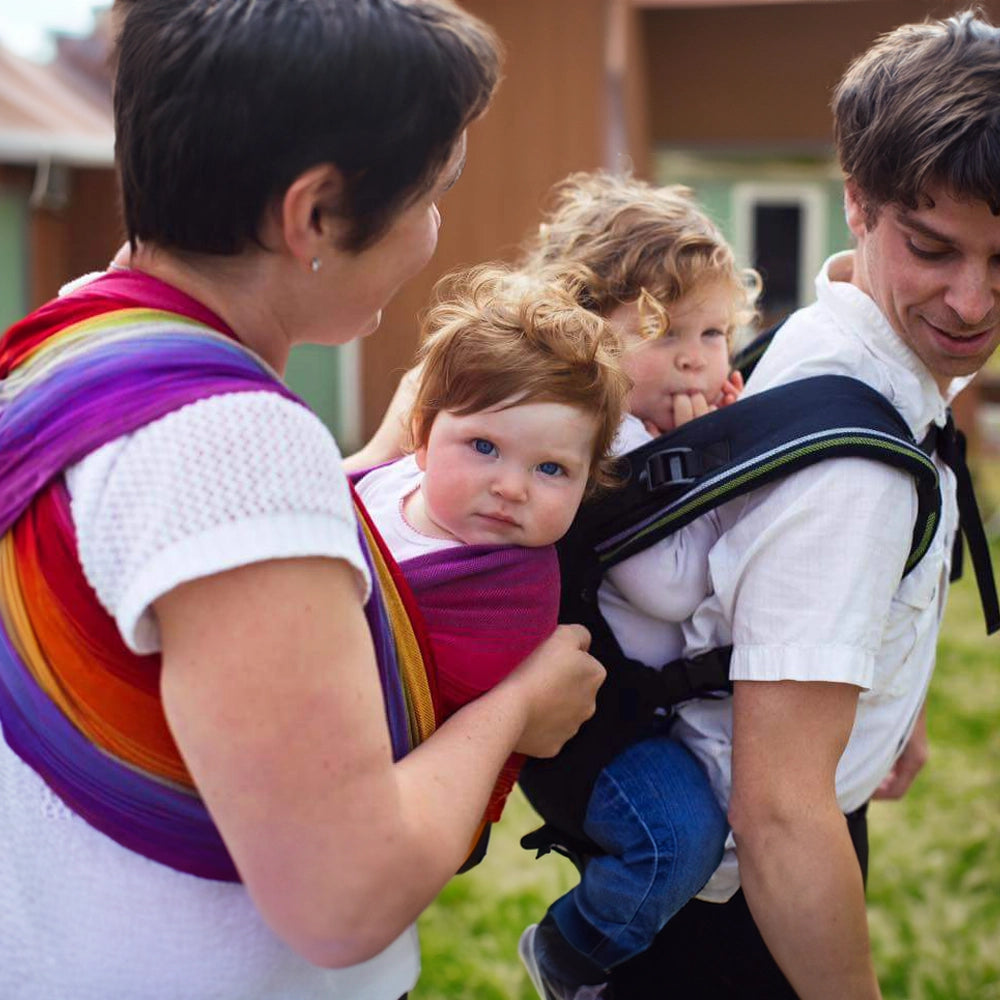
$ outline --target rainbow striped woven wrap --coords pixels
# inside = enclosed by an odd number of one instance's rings
[[[194,400],[229,392],[268,391],[296,399],[270,369],[226,334],[186,315],[93,298],[52,304],[11,329],[0,344],[0,714],[5,742],[80,816],[125,847],[177,870],[207,878],[238,881],[236,869],[197,792],[167,727],[159,696],[159,656],[137,656],[128,650],[82,574],[62,471],[100,446]],[[359,506],[359,535],[372,572],[373,595],[365,609],[375,643],[393,749],[397,759],[433,732],[438,718],[428,642],[415,605],[395,564]]]

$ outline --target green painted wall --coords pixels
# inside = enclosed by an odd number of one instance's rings
[[[24,315],[28,308],[26,250],[27,206],[23,196],[0,190],[0,331]]]
[[[302,397],[339,440],[343,432],[339,389],[340,371],[340,360],[336,349],[315,345],[303,345],[293,348],[286,371],[286,382],[292,390]]]
[[[28,209],[24,197],[7,191],[0,191],[0,331],[22,317],[28,309],[26,247]],[[337,437],[343,434],[343,420],[339,389],[340,360],[336,349],[304,344],[293,350],[286,373],[289,386],[305,400]]]
[[[681,182],[694,190],[696,198],[709,216],[727,236],[731,238],[731,184],[727,182],[689,178]]]
[[[693,189],[699,202],[728,238],[732,239],[732,190],[735,184],[762,180],[775,181],[773,170],[763,177],[749,170],[744,174],[730,179],[720,180],[700,177],[693,173],[682,176],[659,177],[660,183],[681,183]],[[825,235],[825,252],[827,256],[852,247],[852,238],[844,217],[843,204],[843,187],[839,181],[822,180],[809,182],[822,184],[827,202],[827,231]],[[790,178],[791,183],[799,183],[799,178]]]
[[[828,235],[827,249],[828,255],[851,248],[853,244],[853,238],[847,225],[844,214],[843,199],[843,184],[831,182],[828,186]]]
[[[715,154],[664,148],[657,154],[656,181],[663,184],[680,183],[692,188],[700,202],[729,239],[734,239],[732,193],[737,184],[754,183],[808,185],[819,189],[825,202],[826,216],[825,231],[821,234],[823,257],[851,248],[853,240],[844,218],[843,201],[843,186],[833,159],[793,157],[785,159],[773,154],[767,156]]]

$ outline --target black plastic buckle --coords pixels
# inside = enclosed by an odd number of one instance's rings
[[[652,492],[671,486],[683,486],[692,484],[695,480],[691,473],[688,458],[694,451],[689,447],[666,448],[649,456],[642,478]]]

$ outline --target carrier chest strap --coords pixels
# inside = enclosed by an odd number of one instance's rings
[[[726,692],[732,690],[729,672],[732,649],[730,645],[709,650],[690,658],[682,658],[669,662],[656,672],[657,697],[654,702],[665,708],[694,698],[710,696],[712,692]]]

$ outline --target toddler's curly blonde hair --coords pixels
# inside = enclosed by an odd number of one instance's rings
[[[580,305],[606,316],[618,305],[639,301],[641,333],[648,337],[662,336],[669,328],[669,307],[707,280],[722,282],[732,290],[732,329],[749,324],[756,316],[755,304],[762,288],[757,271],[737,267],[732,250],[722,234],[695,201],[691,190],[681,185],[655,187],[637,179],[600,171],[573,173],[551,190],[552,203],[536,235],[526,242],[520,266],[527,271],[566,268]]]

